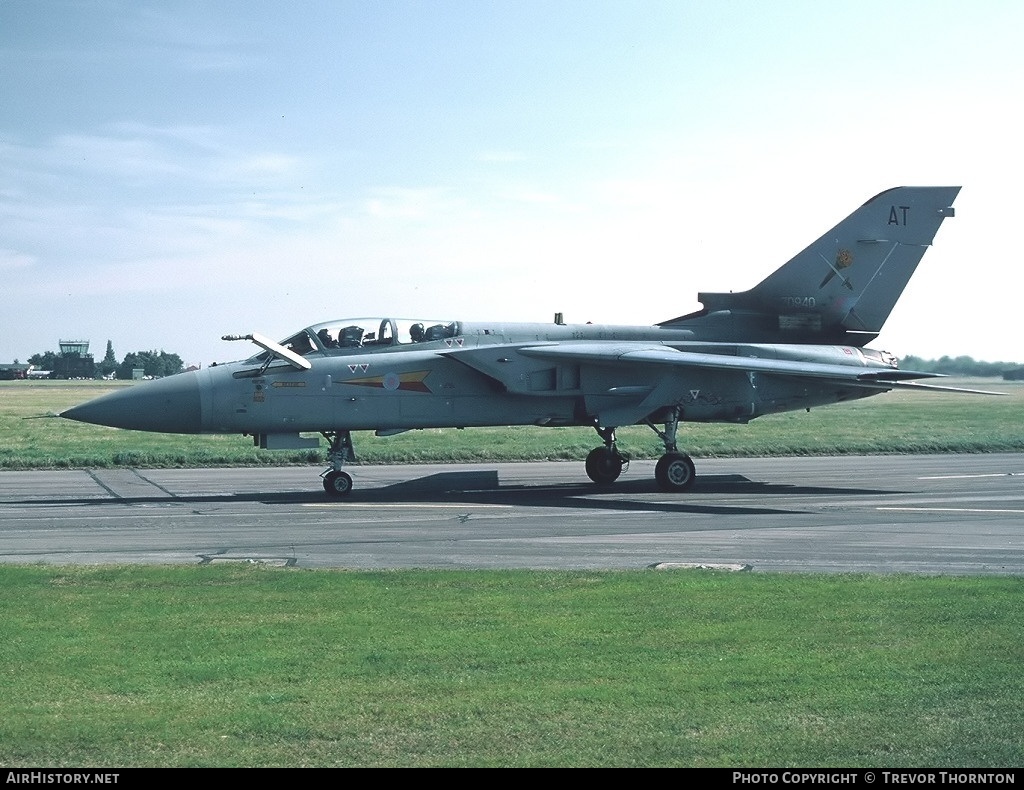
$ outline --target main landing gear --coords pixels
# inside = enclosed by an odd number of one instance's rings
[[[600,485],[610,485],[619,477],[624,467],[628,466],[628,458],[620,453],[616,446],[615,427],[605,428],[595,425],[595,429],[604,442],[604,446],[594,449],[588,454],[585,464],[586,471],[591,480]]]
[[[343,470],[344,463],[355,460],[350,431],[346,430],[321,433],[330,443],[328,454],[328,461],[332,467],[321,474],[324,489],[329,495],[337,497],[345,497],[351,493],[353,486],[353,481],[350,475]]]
[[[659,460],[655,469],[655,478],[660,489],[670,492],[683,492],[691,487],[696,477],[694,463],[688,455],[677,450],[676,437],[681,410],[677,408],[671,411],[665,422],[665,431],[659,430],[651,420],[645,421],[664,443],[666,452]],[[594,426],[605,446],[596,448],[588,454],[586,461],[586,471],[591,480],[600,485],[611,485],[619,476],[629,460],[617,450],[614,427]]]

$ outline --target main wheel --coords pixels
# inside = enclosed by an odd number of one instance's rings
[[[340,497],[348,496],[352,491],[353,481],[350,475],[342,471],[330,471],[323,478],[323,486],[326,492],[331,496]]]
[[[682,453],[668,453],[660,458],[656,466],[655,474],[656,480],[660,488],[665,491],[680,492],[687,490],[693,484],[695,477],[695,467],[689,456]]]
[[[598,447],[589,453],[586,460],[586,471],[591,480],[600,485],[608,485],[612,483],[620,476],[624,462],[623,457],[618,453],[606,447]]]

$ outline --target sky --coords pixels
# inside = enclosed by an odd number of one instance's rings
[[[59,339],[88,339],[98,360],[110,340],[118,360],[130,351],[165,350],[194,365],[246,357],[255,349],[219,340],[223,334],[257,332],[280,339],[321,320],[380,315],[450,320],[551,321],[558,311],[570,322],[651,324],[698,309],[697,291],[747,290],[882,189],[903,185],[962,185],[955,218],[946,221],[874,346],[904,355],[1024,362],[1017,312],[1024,281],[1014,232],[1023,181],[1024,3],[1004,2],[656,0],[288,0],[0,0],[0,362],[57,349]]]

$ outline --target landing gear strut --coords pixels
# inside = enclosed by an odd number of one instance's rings
[[[672,409],[665,422],[665,430],[661,431],[649,419],[645,422],[658,435],[665,445],[666,453],[658,460],[654,475],[660,489],[671,492],[683,492],[691,487],[695,478],[695,468],[691,458],[687,454],[677,451],[676,438],[681,409],[677,407]]]
[[[344,463],[355,460],[350,431],[346,430],[321,433],[330,443],[328,454],[328,461],[331,467],[321,474],[324,489],[330,496],[343,497],[350,495],[353,485],[352,477],[343,470]]]

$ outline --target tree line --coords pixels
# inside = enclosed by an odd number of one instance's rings
[[[50,371],[54,377],[67,378],[113,377],[129,380],[135,377],[135,370],[141,369],[145,377],[162,378],[184,371],[184,364],[179,355],[163,351],[149,350],[129,352],[119,364],[115,355],[112,342],[108,340],[104,357],[101,362],[94,362],[91,355],[84,357],[78,354],[63,354],[51,351],[34,354],[28,358],[28,363],[37,369]]]
[[[1016,363],[980,361],[968,356],[944,357],[929,360],[909,354],[901,360],[901,367],[905,369],[963,377],[1001,378],[1005,380],[1024,380],[1024,365]],[[114,375],[117,379],[133,379],[135,370],[142,369],[145,376],[159,378],[182,372],[184,364],[179,355],[163,351],[149,350],[130,352],[118,363],[111,343],[108,339],[104,358],[85,377]],[[47,351],[29,357],[27,362],[37,369],[52,371],[57,373],[71,369],[82,370],[83,366],[57,352]],[[71,355],[81,362],[77,355]]]
[[[900,366],[905,369],[963,377],[976,377],[999,378],[1006,380],[1024,380],[1024,366],[1016,363],[979,361],[969,356],[944,356],[936,360],[928,360],[912,355],[901,358]]]

